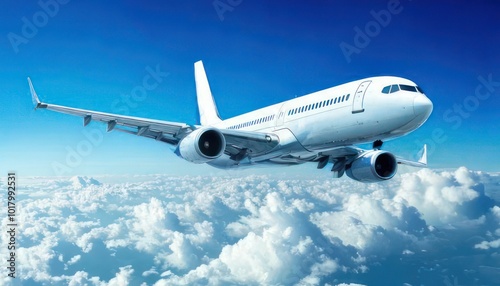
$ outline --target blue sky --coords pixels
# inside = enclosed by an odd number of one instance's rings
[[[136,116],[190,123],[197,121],[193,72],[193,63],[202,58],[221,116],[226,118],[261,107],[360,78],[378,75],[394,75],[409,78],[423,87],[434,104],[434,112],[423,127],[407,136],[386,143],[386,149],[408,157],[421,148],[421,143],[429,143],[431,168],[455,168],[463,165],[475,170],[499,171],[498,133],[500,86],[500,56],[497,50],[500,39],[498,14],[500,3],[492,1],[446,1],[432,4],[405,0],[399,2],[385,25],[371,34],[369,41],[347,60],[340,46],[344,43],[355,46],[356,26],[363,31],[375,20],[373,15],[388,10],[389,1],[317,1],[313,4],[305,1],[141,1],[124,1],[113,4],[97,1],[42,1],[38,3],[10,3],[0,11],[2,32],[0,81],[3,91],[0,96],[1,170],[12,170],[28,175],[55,175],[54,164],[67,164],[71,151],[90,146],[79,159],[72,161],[65,174],[144,173],[207,172],[208,167],[190,165],[175,157],[165,144],[116,132],[105,134],[101,143],[89,145],[83,130],[97,130],[104,133],[105,126],[94,123],[83,129],[81,119],[41,110],[34,112],[25,77],[30,76],[40,97],[46,102],[108,112],[126,113]],[[151,67],[167,74],[145,97],[127,103],[123,100],[138,86]],[[476,91],[484,79],[493,83]],[[51,3],[47,13],[39,3]]]

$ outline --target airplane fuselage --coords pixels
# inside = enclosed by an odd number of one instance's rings
[[[405,135],[421,126],[427,119],[432,109],[432,103],[421,91],[414,82],[400,77],[383,76],[362,79],[319,91],[266,107],[225,120],[212,126],[222,129],[231,129],[260,132],[272,132],[278,134],[280,138],[289,138],[282,141],[278,158],[271,153],[260,156],[253,156],[248,160],[236,163],[224,155],[208,164],[218,167],[230,167],[269,162],[289,164],[309,161],[320,153],[341,146],[359,144],[391,139]],[[391,93],[382,93],[383,88],[390,85],[402,85],[414,87],[413,91],[401,90]],[[288,143],[289,152],[282,152]]]

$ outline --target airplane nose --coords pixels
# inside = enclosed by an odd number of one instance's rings
[[[431,101],[425,96],[424,95],[420,95],[414,98],[414,114],[417,116],[424,116],[426,119],[430,115],[433,109],[433,105]]]

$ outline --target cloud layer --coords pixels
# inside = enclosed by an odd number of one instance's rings
[[[390,276],[390,283],[401,285],[440,284],[444,285],[495,284],[500,273],[500,209],[498,200],[500,179],[497,174],[470,171],[463,167],[453,171],[421,170],[417,172],[399,175],[393,180],[378,184],[363,184],[347,179],[329,179],[322,172],[313,178],[275,178],[269,176],[207,177],[170,177],[162,175],[122,178],[120,183],[101,183],[111,178],[94,178],[76,177],[59,180],[34,179],[20,191],[18,212],[19,226],[19,279],[26,282],[79,285],[137,285],[142,283],[161,285],[218,285],[222,284],[261,285],[324,285],[387,284]],[[7,257],[6,249],[1,249],[1,257]],[[5,246],[7,237],[3,235],[1,244]]]

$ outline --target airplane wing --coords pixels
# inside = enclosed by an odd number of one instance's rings
[[[196,129],[196,127],[181,123],[171,122],[119,115],[115,114],[99,112],[44,103],[40,101],[29,78],[28,80],[33,101],[36,104],[35,109],[41,108],[67,114],[79,116],[83,118],[83,125],[86,126],[93,120],[102,122],[107,124],[107,131],[117,130],[145,137],[154,139],[175,145],[187,134]]]
[[[34,88],[30,78],[28,78],[31,96],[36,109],[46,109],[58,112],[83,117],[83,126],[87,126],[92,120],[102,122],[107,124],[107,132],[115,130],[149,138],[161,141],[175,146],[185,137],[190,133],[200,127],[181,123],[128,116],[114,114],[74,108],[41,102]],[[220,131],[224,136],[226,140],[226,154],[233,156],[245,156],[249,154],[260,154],[271,150],[280,142],[276,135],[272,134],[221,129]]]

